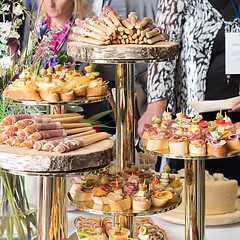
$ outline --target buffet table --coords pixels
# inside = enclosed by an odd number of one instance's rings
[[[240,235],[240,223],[234,223],[236,224],[231,224],[227,225],[210,227],[206,227],[206,239],[209,240],[214,240],[219,239],[217,240],[234,239],[239,239]],[[184,240],[185,238],[185,226],[181,225],[174,224],[163,221],[155,217],[152,217],[155,223],[165,230],[167,234],[171,240]],[[85,212],[79,211],[75,210],[77,211],[69,211],[68,214],[68,228],[69,236],[70,236],[75,232],[74,223],[74,219],[79,216],[86,217],[84,218],[96,217],[96,215],[90,214]],[[102,218],[104,217],[106,216],[102,216]]]

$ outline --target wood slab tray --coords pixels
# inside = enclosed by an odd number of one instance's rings
[[[105,166],[109,164],[114,158],[114,142],[110,139],[106,139],[77,150],[61,154],[53,152],[37,151],[32,149],[22,148],[6,145],[0,144],[0,168],[12,171],[33,172],[57,172],[74,171],[87,169],[97,167]]]
[[[158,60],[165,60],[172,59],[179,55],[179,45],[175,42],[164,41],[151,45],[123,44],[116,44],[110,45],[98,46],[91,44],[76,42],[69,42],[67,46],[67,54],[77,60],[85,61],[94,60],[107,60],[111,61],[115,60],[117,62],[121,60],[136,60],[136,62],[142,62]]]

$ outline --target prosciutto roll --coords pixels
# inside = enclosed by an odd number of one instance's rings
[[[65,139],[65,136],[64,138],[60,137],[56,137],[58,138],[52,138],[43,140],[35,141],[34,146],[33,144],[33,149],[37,151],[43,150],[42,148],[46,143],[51,141]]]
[[[169,140],[169,148],[171,153],[173,154],[180,155],[184,155],[188,153],[188,141],[186,137],[181,136],[177,135],[173,135]]]
[[[20,145],[20,147],[33,148],[35,141],[30,139],[25,139]]]
[[[58,129],[60,130],[47,130],[36,132],[34,132],[31,136],[30,134],[29,139],[35,140],[39,140],[52,138],[57,137],[63,137],[67,136],[67,134],[65,130],[64,130]]]
[[[33,133],[34,132],[46,130],[54,130],[61,129],[63,128],[60,122],[54,122],[52,123],[35,123],[30,125],[25,128],[24,127],[24,131]]]
[[[5,143],[3,142],[9,138],[9,136],[4,135],[0,135],[0,143]]]
[[[61,143],[52,150],[59,153],[62,153],[67,152],[78,149],[82,147],[84,147],[85,143],[83,139],[69,139]]]
[[[18,128],[19,129],[23,129],[28,126],[32,124],[39,123],[51,123],[54,121],[50,118],[37,118],[35,119],[24,119],[15,123],[14,126]]]
[[[226,145],[226,141],[224,140],[219,140],[217,141],[207,141],[207,153],[210,155],[218,157],[222,157],[226,155],[227,151]]]
[[[17,136],[14,136],[9,138],[4,141],[4,144],[7,144],[13,146],[20,146],[20,145],[25,139],[26,138],[22,138]]]
[[[17,115],[10,115],[6,117],[3,120],[2,118],[1,124],[4,125],[12,125],[18,121],[25,119],[34,119],[39,117],[38,115],[34,114],[21,114]]]
[[[56,139],[51,141],[47,141],[42,147],[42,150],[47,151],[53,151],[53,149],[61,143],[70,140],[67,138],[59,138],[61,139]]]

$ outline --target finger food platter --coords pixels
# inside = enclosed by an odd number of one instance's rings
[[[165,213],[165,212],[173,210],[181,204],[181,197],[179,197],[179,201],[176,203],[168,203],[164,205],[165,206],[159,208],[153,207],[146,211],[138,211],[131,209],[132,210],[127,210],[123,212],[112,212],[109,206],[110,205],[98,205],[93,203],[95,202],[76,202],[72,201],[69,199],[71,205],[76,208],[80,210],[83,210],[87,212],[99,215],[111,215],[113,216],[118,215],[137,216],[142,216],[153,215],[161,213]]]

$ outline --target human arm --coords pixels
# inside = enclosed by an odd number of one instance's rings
[[[237,104],[233,106],[231,110],[228,111],[231,112],[240,112],[240,102],[238,103]],[[240,91],[239,94],[240,96]]]
[[[144,130],[144,125],[147,124],[151,124],[152,118],[153,117],[156,115],[161,118],[163,113],[165,110],[167,103],[167,98],[160,100],[156,102],[150,103],[148,104],[147,109],[138,122],[138,134],[141,138],[142,137]]]

